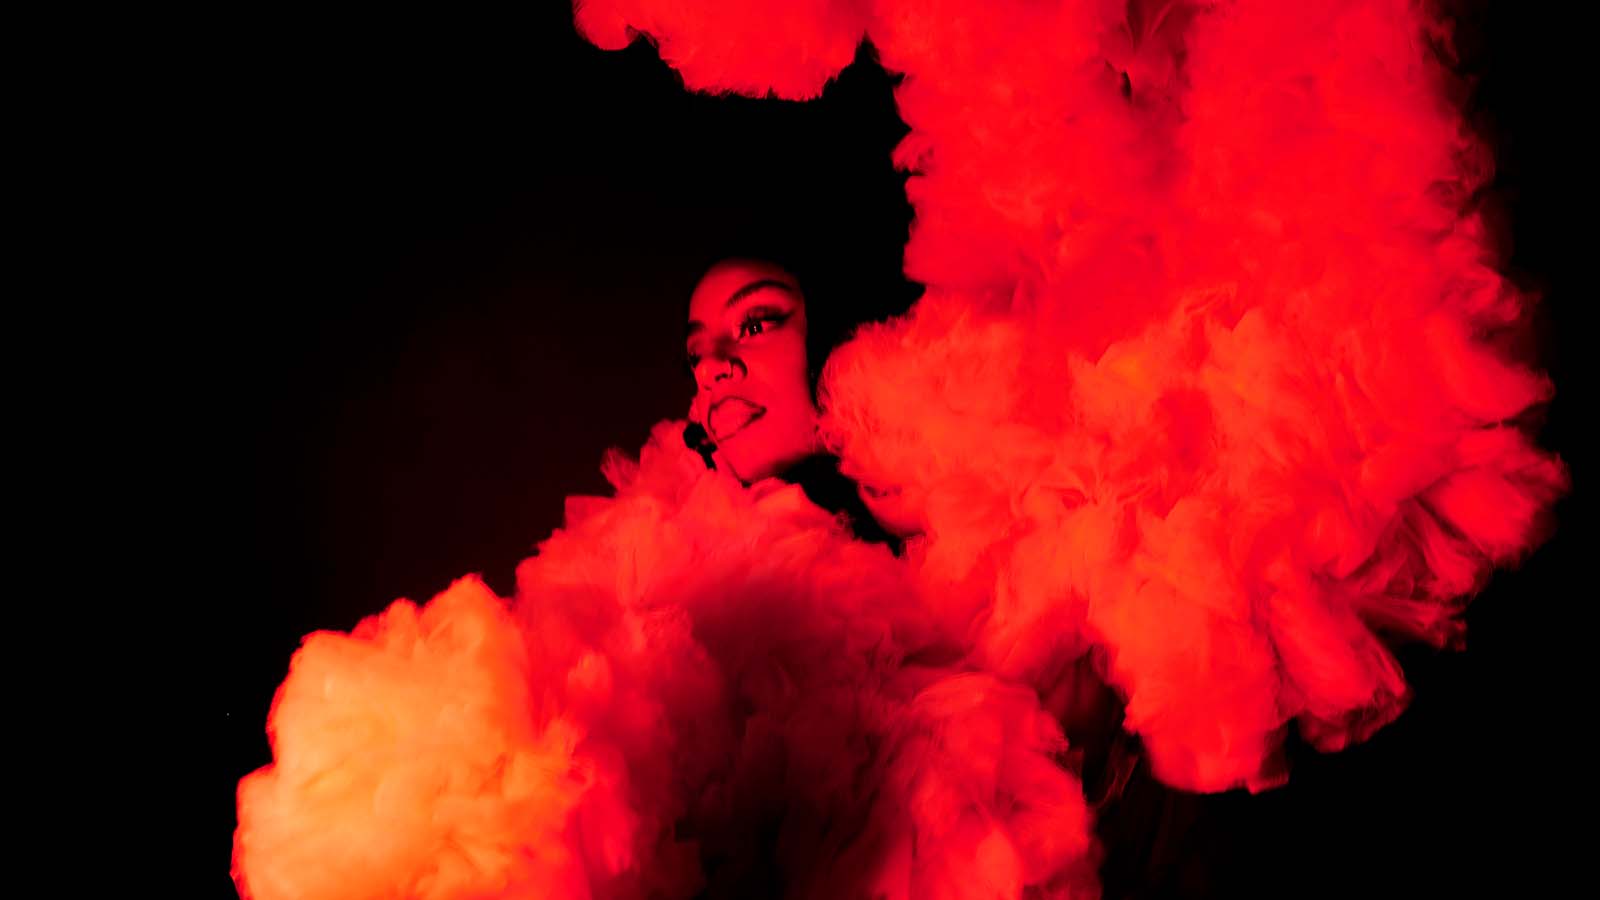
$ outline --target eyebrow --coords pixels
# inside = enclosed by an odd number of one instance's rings
[[[730,308],[743,299],[756,292],[764,289],[773,288],[781,290],[792,295],[796,295],[796,289],[789,283],[781,280],[768,278],[756,280],[742,286],[733,292],[724,303],[724,309]],[[705,328],[704,324],[696,320],[691,320],[687,325],[686,336],[692,335]]]

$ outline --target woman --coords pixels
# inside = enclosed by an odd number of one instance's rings
[[[794,335],[772,341],[802,312],[781,272],[721,270],[697,307],[701,426],[714,472],[684,446],[683,422],[660,428],[637,461],[609,461],[616,497],[570,502],[568,522],[522,569],[512,611],[465,581],[420,612],[402,605],[353,636],[307,643],[275,714],[280,768],[241,787],[240,856],[252,890],[316,896],[297,879],[321,872],[333,892],[368,877],[372,894],[797,894],[1073,893],[1091,859],[1081,786],[1056,763],[1068,751],[1047,708],[1075,722],[1066,672],[1091,658],[1127,701],[1124,725],[1162,783],[1204,792],[1278,785],[1286,733],[1329,751],[1363,740],[1401,712],[1409,690],[1380,633],[1447,643],[1459,637],[1461,600],[1540,541],[1545,511],[1567,485],[1563,464],[1507,424],[1550,396],[1546,378],[1500,357],[1478,335],[1519,319],[1526,300],[1490,267],[1486,224],[1470,203],[1489,172],[1440,85],[1434,12],[1405,4],[1327,3],[1286,17],[1278,4],[1017,5],[960,16],[912,4],[891,14],[806,6],[783,18],[708,16],[694,3],[643,16],[630,4],[584,3],[578,25],[596,43],[619,47],[648,32],[693,89],[807,98],[848,61],[864,35],[905,82],[896,94],[911,132],[895,159],[917,173],[907,271],[929,291],[910,317],[868,332],[829,362],[822,441],[874,492],[891,485],[913,517],[903,558],[853,539],[790,484],[818,450]],[[290,810],[328,811],[307,832]],[[291,711],[327,732],[311,742]]]
[[[464,579],[420,610],[404,600],[347,635],[315,634],[297,655],[275,705],[271,727],[276,763],[242,782],[234,877],[245,896],[858,896],[923,897],[981,886],[1004,897],[1033,887],[1071,896],[1093,891],[1093,856],[1080,785],[1057,761],[1062,737],[1032,691],[970,670],[955,636],[942,631],[897,557],[856,535],[885,537],[820,444],[807,360],[808,312],[794,276],[773,265],[739,259],[714,266],[692,294],[688,346],[698,382],[692,417],[718,443],[700,458],[684,444],[684,422],[660,424],[636,463],[615,455],[605,465],[615,497],[569,499],[567,521],[518,571],[517,595],[508,607],[474,579]]]
[[[806,348],[807,324],[805,301],[793,276],[774,264],[732,258],[715,265],[701,278],[690,297],[686,354],[697,388],[688,419],[717,443],[709,453],[747,484],[778,474],[820,450]]]
[[[1187,838],[1208,839],[1192,822],[1195,806],[1163,789],[1120,734],[1118,708],[1098,679],[1107,641],[1071,618],[1072,604],[1015,609],[1019,584],[1037,593],[1057,551],[1087,532],[1037,496],[997,494],[960,470],[918,482],[904,476],[937,468],[883,465],[885,427],[850,428],[863,409],[850,372],[867,346],[881,372],[896,373],[896,339],[938,319],[935,304],[890,327],[872,327],[830,371],[828,418],[821,423],[813,391],[810,313],[794,275],[775,265],[740,258],[714,265],[692,292],[686,348],[697,384],[689,423],[662,424],[636,463],[614,456],[606,466],[617,496],[569,501],[568,523],[519,569],[517,595],[509,610],[477,582],[465,579],[421,611],[403,602],[349,636],[315,635],[298,656],[273,712],[277,764],[241,784],[236,876],[242,893],[259,897],[351,894],[613,896],[931,895],[975,884],[994,894],[1093,895],[1099,858],[1089,838],[1097,826],[1106,846],[1105,885],[1114,897],[1194,887],[1175,863]],[[872,536],[889,493],[855,488],[824,448],[818,427],[852,452],[850,467],[910,485],[893,530],[910,539],[901,559],[856,538]],[[971,422],[975,409],[935,409],[943,395],[904,380],[870,409],[948,435],[934,415]],[[1156,730],[1168,784],[1219,771],[1180,764],[1217,759],[1204,737]],[[960,434],[994,446],[955,458],[958,465],[988,465],[1030,445],[1026,433],[995,428]],[[911,343],[924,375],[966,372],[959,352],[929,364],[928,344]],[[960,335],[983,365],[1006,336],[977,328]],[[1221,778],[1246,778],[1265,753],[1245,744]],[[1329,642],[1340,635],[1306,630],[1293,637]],[[1167,601],[1168,615],[1195,615]]]
[[[825,357],[837,332],[813,330],[805,298],[796,276],[774,262],[733,256],[711,266],[690,293],[685,354],[697,388],[689,410],[685,441],[705,458],[708,466],[725,470],[749,486],[774,477],[800,485],[814,502],[833,512],[845,514],[858,537],[898,547],[898,540],[873,513],[884,513],[883,495],[850,484],[839,475],[837,458],[827,453],[819,437],[816,398],[817,377],[821,367],[812,363]],[[911,523],[888,518],[887,524],[902,537],[909,533]]]
[[[808,362],[833,350],[831,344],[810,342],[808,307],[796,277],[775,262],[732,257],[716,263],[700,279],[690,297],[686,355],[697,386],[685,439],[711,463],[732,473],[759,492],[775,486],[769,479],[799,483],[816,503],[834,512],[844,511],[859,538],[892,541],[895,548],[918,532],[918,512],[895,491],[853,483],[838,474],[838,459],[826,453],[818,433],[816,386],[821,367]],[[1139,896],[1176,889],[1180,877],[1192,887],[1205,884],[1194,833],[1202,812],[1199,799],[1167,790],[1139,763],[1135,742],[1120,732],[1121,708],[1085,655],[1076,660],[1044,690],[1069,741],[1071,766],[1096,805],[1098,827],[1111,867],[1102,873],[1111,896]],[[1218,835],[1205,835],[1215,853]]]

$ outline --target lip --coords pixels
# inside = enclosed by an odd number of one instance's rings
[[[707,425],[713,437],[718,443],[722,443],[742,431],[752,423],[762,418],[767,411],[765,407],[741,397],[730,396],[718,400],[710,407],[707,417]]]

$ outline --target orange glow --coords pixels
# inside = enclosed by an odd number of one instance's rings
[[[1508,422],[1552,395],[1547,378],[1499,357],[1479,336],[1518,319],[1529,300],[1497,273],[1479,215],[1464,203],[1489,175],[1487,154],[1445,98],[1449,78],[1427,49],[1450,32],[1408,0],[1034,3],[813,0],[742,4],[585,0],[575,13],[580,31],[603,48],[647,32],[692,90],[812,98],[867,37],[901,82],[895,96],[910,133],[896,151],[916,213],[905,266],[928,292],[907,317],[867,328],[829,360],[821,400],[824,438],[854,476],[893,495],[897,518],[921,527],[902,557],[853,539],[791,485],[750,490],[682,446],[683,422],[660,423],[638,459],[607,458],[614,498],[570,498],[566,524],[523,563],[510,602],[465,579],[420,610],[402,600],[349,635],[314,634],[296,656],[269,722],[276,762],[241,782],[234,876],[244,897],[686,897],[760,877],[718,860],[764,859],[798,895],[945,897],[1095,896],[1097,851],[1078,777],[1061,765],[1063,730],[1040,706],[1068,665],[1093,652],[1164,783],[1189,790],[1268,789],[1288,777],[1276,760],[1286,728],[1329,751],[1364,739],[1402,712],[1410,690],[1384,639],[1457,640],[1465,599],[1541,540],[1544,515],[1568,482],[1565,467]]]

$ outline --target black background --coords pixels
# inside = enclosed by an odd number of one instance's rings
[[[695,274],[721,251],[757,240],[801,249],[820,283],[881,313],[905,302],[896,271],[910,213],[887,153],[905,129],[894,115],[890,79],[864,59],[811,105],[690,96],[647,44],[605,54],[573,35],[565,3],[553,2],[508,20],[278,19],[233,23],[206,47],[204,64],[172,75],[191,84],[193,145],[177,167],[197,189],[191,259],[210,295],[184,315],[198,335],[182,377],[199,431],[188,457],[202,492],[211,633],[219,637],[222,697],[198,714],[222,735],[202,821],[213,821],[203,856],[225,897],[236,780],[271,759],[264,728],[271,697],[304,633],[349,627],[401,595],[424,601],[464,572],[480,572],[505,592],[515,564],[559,523],[565,495],[605,491],[597,463],[607,446],[636,450],[654,421],[682,414],[692,387],[680,361],[683,303]],[[1586,711],[1573,676],[1577,658],[1576,506],[1568,499],[1556,537],[1519,570],[1499,573],[1471,609],[1467,653],[1409,649],[1401,656],[1418,694],[1410,711],[1366,745],[1329,757],[1301,754],[1287,789],[1220,801],[1231,832],[1212,876],[1212,892],[1433,894],[1552,888],[1588,831]],[[1514,277],[1547,295],[1538,329],[1558,390],[1540,437],[1572,463],[1577,333],[1564,207],[1575,185],[1564,150],[1577,104],[1552,40],[1561,23],[1542,20],[1523,3],[1466,6],[1462,66],[1478,80],[1466,109],[1498,151],[1499,172],[1488,199],[1504,228]]]

